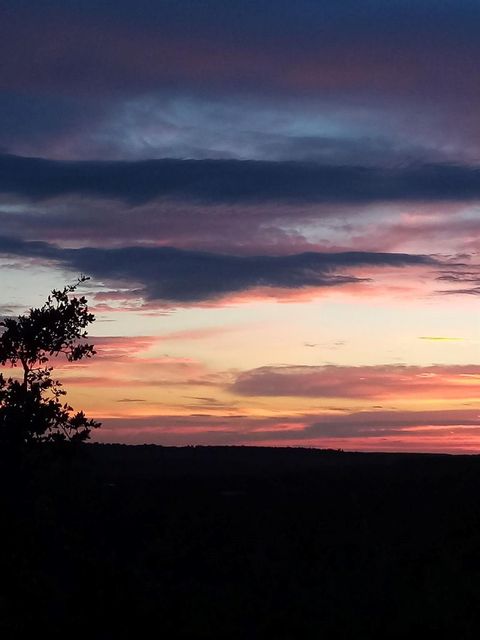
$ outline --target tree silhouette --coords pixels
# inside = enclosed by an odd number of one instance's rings
[[[13,318],[4,319],[0,324],[3,330],[0,336],[0,365],[21,369],[21,376],[5,378],[0,372],[0,444],[21,447],[36,443],[55,442],[80,442],[89,438],[91,429],[99,427],[100,423],[87,419],[83,411],[73,413],[72,407],[61,400],[66,394],[60,382],[52,377],[53,366],[49,366],[49,362],[62,354],[71,362],[91,357],[96,353],[93,346],[84,342],[87,335],[86,327],[95,320],[94,314],[89,313],[86,298],[71,296],[82,283],[89,279],[82,275],[75,284],[66,286],[61,290],[53,290],[42,307],[30,309],[26,314]]]

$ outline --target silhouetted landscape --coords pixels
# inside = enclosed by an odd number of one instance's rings
[[[0,0],[0,640],[72,639],[93,640],[414,640],[480,638],[480,87],[480,0],[255,0]]]
[[[2,460],[1,502],[3,545],[1,568],[0,630],[3,637],[16,638],[43,630],[51,636],[78,633],[90,638],[131,637],[145,637],[148,627],[155,636],[170,638],[280,638],[403,637],[407,633],[450,633],[457,638],[474,638],[480,615],[480,458],[476,456],[346,453],[340,451],[284,448],[220,447],[168,447],[84,444],[60,456],[47,444],[20,460]]]

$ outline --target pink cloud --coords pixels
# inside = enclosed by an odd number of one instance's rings
[[[158,343],[158,337],[154,336],[89,336],[87,341],[94,344],[96,352],[96,359],[107,360],[115,360],[134,356],[139,353],[149,350]]]
[[[183,416],[162,415],[122,418],[105,418],[103,427],[95,432],[95,440],[105,442],[152,443],[167,445],[240,445],[253,444],[263,446],[311,446],[323,448],[341,448],[347,450],[471,452],[480,451],[480,417],[478,409],[439,411],[373,411],[355,412],[338,415],[307,415],[270,417],[197,415]]]
[[[356,246],[362,250],[369,250],[380,247],[385,251],[430,251],[434,240],[437,253],[449,253],[475,250],[480,247],[480,220],[472,217],[472,211],[465,208],[464,204],[459,203],[455,205],[422,206],[416,207],[406,205],[401,209],[393,210],[390,217],[394,222],[385,222],[380,218],[377,223],[353,228],[349,240],[352,246]]]
[[[342,398],[378,399],[410,397],[432,397],[456,399],[478,397],[480,392],[480,366],[474,365],[437,365],[426,367],[393,365],[344,367],[332,365],[318,367],[312,366],[263,367],[240,374],[231,389],[235,393],[247,396]]]
[[[174,341],[183,341],[200,340],[214,338],[218,336],[238,331],[240,327],[234,326],[216,326],[212,327],[208,327],[196,329],[189,329],[181,330],[161,335],[160,339],[167,342]]]

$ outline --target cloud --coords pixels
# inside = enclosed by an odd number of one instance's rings
[[[444,295],[470,295],[475,296],[480,295],[480,267],[477,265],[471,265],[472,268],[469,271],[460,269],[442,271],[436,280],[452,285],[452,288],[440,290],[437,292]]]
[[[473,243],[480,231],[476,206],[448,203],[434,203],[359,204],[271,203],[203,204],[157,200],[135,207],[118,201],[70,195],[53,200],[27,203],[9,200],[9,196],[0,197],[0,228],[3,236],[20,237],[26,240],[43,240],[65,246],[117,247],[134,244],[157,245],[239,255],[274,255],[309,252],[340,252],[345,251],[431,253],[433,245],[437,254],[472,253],[477,250]]]
[[[70,194],[122,200],[136,205],[161,197],[210,203],[298,202],[363,203],[385,201],[452,201],[480,199],[480,169],[476,166],[436,164],[394,169],[350,166],[331,166],[308,162],[289,162],[218,160],[184,160],[168,159],[133,161],[58,161],[9,155],[1,155],[0,160],[0,192],[33,199],[53,198]]]
[[[452,450],[477,452],[480,421],[478,410],[460,409],[456,410],[399,411],[358,411],[340,415],[316,415],[262,417],[200,414],[187,416],[171,415],[152,415],[137,417],[102,418],[102,429],[95,434],[94,438],[107,442],[151,443],[175,445],[187,444],[222,445],[260,444],[265,445],[297,445],[371,450],[438,451]]]
[[[252,10],[224,0],[193,2],[152,1],[107,3],[50,1],[39,6],[35,1],[2,2],[3,16],[0,33],[4,60],[13,48],[18,50],[16,56],[3,66],[0,82],[31,88],[48,82],[51,89],[62,88],[84,93],[94,90],[113,93],[135,89],[140,93],[156,87],[209,88],[221,86],[231,88],[270,91],[284,89],[346,91],[364,86],[367,90],[386,86],[398,95],[414,88],[417,92],[438,86],[448,93],[450,81],[465,94],[464,72],[478,55],[478,41],[474,26],[480,19],[479,6],[466,0],[454,2],[390,3],[387,9],[383,0],[373,0],[360,6],[354,1],[316,3],[309,0],[300,0],[294,5],[286,0],[259,0]]]
[[[82,138],[90,138],[101,121],[106,117],[111,106],[109,101],[101,102],[76,96],[68,96],[41,92],[33,95],[22,91],[0,90],[0,149],[15,149],[17,153],[29,154],[41,149],[48,150],[48,154],[62,154],[65,148],[82,146]]]
[[[430,246],[434,243],[438,251],[443,251],[450,253],[454,250],[462,252],[474,252],[478,249],[480,234],[480,221],[476,205],[460,203],[441,203],[422,204],[394,205],[390,207],[389,216],[380,214],[373,222],[368,223],[362,227],[361,222],[361,215],[356,217],[356,229],[352,223],[353,232],[350,238],[351,243],[366,250],[380,246],[385,250],[399,250],[410,251],[411,247]]]
[[[410,164],[423,164],[449,158],[441,150],[398,142],[391,138],[378,133],[374,135],[363,135],[359,134],[340,137],[331,136],[309,135],[301,136],[274,134],[268,136],[257,135],[256,141],[252,140],[251,144],[258,159],[292,161],[306,161],[315,162],[323,165],[389,167],[393,168]],[[345,123],[347,131],[349,125]]]
[[[407,432],[414,429],[435,427],[440,431],[449,427],[476,427],[477,434],[480,427],[480,417],[477,410],[453,410],[409,411],[362,411],[340,416],[325,417],[311,424],[305,431],[305,437],[324,436],[341,438],[358,437],[373,437],[393,435]],[[416,436],[414,431],[409,433],[413,444]]]
[[[165,354],[155,357],[134,355],[127,358],[121,355],[115,358],[94,360],[81,366],[64,365],[61,369],[65,382],[71,388],[93,387],[97,393],[99,389],[108,390],[124,388],[126,393],[135,389],[135,395],[149,388],[158,388],[183,389],[182,393],[195,387],[216,388],[225,383],[228,378],[228,374],[217,373],[213,372],[200,362],[190,358],[175,357]]]
[[[94,344],[96,352],[96,360],[101,359],[102,361],[111,360],[117,361],[137,357],[138,354],[148,351],[158,343],[159,338],[155,336],[102,336],[88,335],[87,342]]]
[[[440,291],[438,292],[447,295],[463,295],[480,296],[480,284],[479,286],[473,287],[445,290]]]
[[[215,339],[222,335],[233,333],[239,331],[240,326],[227,326],[217,325],[219,326],[206,327],[195,329],[186,329],[163,334],[158,338],[166,342],[175,341],[186,342],[209,339]]]
[[[231,206],[198,206],[191,204],[154,201],[146,205],[135,207],[112,201],[102,201],[73,197],[45,203],[22,205],[0,204],[0,228],[5,236],[20,236],[24,239],[41,240],[77,246],[120,246],[130,243],[156,244],[187,249],[200,249],[208,251],[224,251],[255,254],[262,253],[296,253],[312,250],[316,251],[325,249],[327,244],[307,240],[304,233],[291,227],[297,222],[309,219],[315,226],[324,213],[312,206],[292,209],[286,206],[247,206],[243,205]],[[135,219],[134,230],[131,223],[133,214]],[[329,211],[324,214],[331,217],[333,212]],[[281,228],[287,224],[289,229]]]
[[[240,374],[232,386],[231,391],[240,395],[249,396],[336,398],[351,398],[374,399],[431,396],[446,398],[469,398],[478,396],[480,388],[480,365],[436,365],[423,367],[402,365],[346,366],[327,365],[325,366],[265,366]]]
[[[192,303],[221,298],[228,295],[256,288],[300,289],[333,287],[364,282],[365,278],[360,278],[343,271],[362,267],[372,268],[418,266],[435,267],[439,261],[424,255],[350,252],[338,253],[305,253],[281,256],[240,256],[181,250],[170,247],[142,247],[65,249],[43,242],[29,242],[16,239],[0,237],[0,253],[26,256],[55,261],[72,270],[88,274],[102,280],[117,280],[140,284],[147,299],[180,303]]]
[[[154,1],[102,3],[94,2],[3,0],[0,27],[0,57],[9,62],[0,67],[1,112],[5,125],[0,124],[0,145],[20,153],[37,153],[57,157],[134,157],[140,144],[143,154],[159,157],[161,149],[195,158],[199,149],[213,151],[200,132],[185,141],[183,134],[188,130],[203,131],[208,138],[209,126],[199,126],[195,116],[203,100],[221,104],[227,99],[283,103],[294,112],[290,157],[331,158],[331,139],[339,142],[333,156],[353,159],[351,152],[341,152],[346,127],[337,128],[331,114],[350,107],[356,157],[364,152],[382,160],[384,136],[407,141],[406,147],[432,144],[440,152],[453,148],[470,157],[478,157],[478,113],[480,94],[474,61],[479,58],[480,48],[475,27],[480,18],[478,3],[465,0],[442,2],[426,0],[420,3],[390,2],[386,8],[385,0],[328,2],[265,0],[243,6],[223,0],[195,2]],[[146,107],[140,128],[127,117],[119,122],[115,116],[133,102],[154,100],[158,96],[168,96],[185,118],[179,131],[178,120],[167,120],[165,128],[152,121],[153,111]],[[301,103],[309,102],[328,124],[322,127],[306,127]],[[261,110],[250,108],[251,126],[243,122],[223,127],[223,136],[230,130],[249,137]],[[211,122],[219,122],[226,116],[213,106]],[[272,129],[281,128],[284,119],[272,117]],[[366,113],[370,113],[373,126],[363,131]],[[226,153],[234,154],[238,146],[229,143]],[[191,108],[186,110],[179,98],[190,100]],[[393,146],[387,141],[385,153]]]
[[[436,336],[420,336],[419,338],[420,340],[438,342],[455,342],[462,341],[465,339],[463,338],[458,337]]]

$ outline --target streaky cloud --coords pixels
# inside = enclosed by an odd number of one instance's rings
[[[358,443],[365,439],[371,441],[381,437],[384,447],[389,447],[385,437],[403,438],[406,450],[431,450],[432,442],[423,440],[434,435],[438,443],[449,442],[453,430],[460,441],[467,435],[478,436],[480,425],[478,411],[471,409],[451,409],[447,410],[395,410],[355,411],[340,415],[303,415],[298,429],[299,416],[254,417],[242,416],[238,421],[231,416],[214,416],[205,414],[185,416],[155,415],[136,417],[104,418],[105,426],[95,438],[123,442],[155,442],[159,444],[263,444],[268,443],[301,445],[305,443],[321,446],[327,445],[330,439],[342,441],[342,446],[358,448]]]
[[[420,340],[436,342],[455,342],[462,341],[465,339],[460,337],[437,336],[419,336]]]

